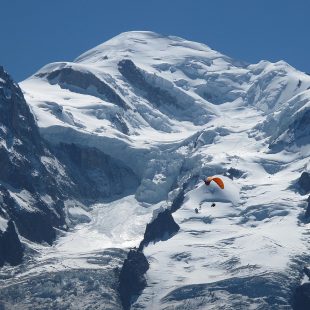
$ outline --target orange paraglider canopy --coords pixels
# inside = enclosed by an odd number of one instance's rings
[[[211,181],[213,181],[222,189],[224,189],[224,183],[222,179],[218,177],[210,176],[212,177],[206,177],[208,178],[204,180],[204,181],[207,186],[210,185]]]

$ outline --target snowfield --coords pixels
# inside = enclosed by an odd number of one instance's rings
[[[115,268],[120,268],[129,248],[138,247],[143,238],[146,225],[155,218],[159,210],[169,209],[178,193],[184,188],[184,199],[172,216],[181,229],[165,241],[150,243],[143,251],[151,266],[146,274],[147,287],[132,300],[132,309],[291,309],[294,290],[303,280],[302,270],[309,260],[309,242],[310,226],[304,218],[307,196],[300,194],[297,181],[303,171],[310,171],[310,76],[296,70],[283,61],[272,63],[263,60],[257,64],[249,64],[234,60],[202,44],[188,41],[177,37],[167,37],[151,32],[128,32],[115,37],[83,54],[73,61],[49,64],[20,84],[35,117],[43,138],[53,145],[76,144],[82,148],[93,147],[120,161],[139,177],[139,185],[135,193],[124,197],[118,196],[86,206],[81,206],[72,202],[67,204],[66,214],[72,229],[68,232],[59,231],[58,240],[51,246],[34,244],[26,241],[30,261],[18,267],[5,266],[0,272],[0,298],[8,308],[19,305],[28,310],[29,305],[63,307],[58,309],[78,309],[76,302],[80,299],[85,309],[121,309],[114,280],[106,284],[107,295],[97,293],[106,287],[99,274],[111,279]],[[202,180],[210,175],[219,175],[226,185],[223,190],[213,183],[207,187]],[[76,298],[69,294],[74,289],[63,284],[56,295],[57,276],[64,283],[77,284]],[[33,286],[40,282],[39,295],[26,293],[27,286]],[[15,198],[26,203],[27,193],[15,193]],[[17,301],[8,297],[15,289],[21,297]],[[55,304],[45,298],[54,294],[58,298]],[[91,282],[88,295],[81,286]],[[41,275],[51,280],[48,289]],[[7,224],[0,216],[0,230]],[[92,300],[92,296],[96,296],[96,308]]]

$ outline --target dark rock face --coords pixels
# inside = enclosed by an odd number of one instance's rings
[[[31,213],[24,211],[18,216],[13,217],[17,222],[18,220],[18,225],[21,235],[32,241],[37,242],[46,242],[51,245],[53,241],[54,241],[56,237],[56,233],[54,227],[59,226],[53,221],[53,217],[48,213],[41,212]],[[58,223],[61,224],[63,223]]]
[[[151,104],[155,106],[164,113],[168,115],[173,115],[173,112],[170,113],[170,107],[176,108],[180,110],[186,110],[181,104],[171,93],[164,89],[154,86],[147,81],[140,70],[130,59],[124,59],[118,63],[118,68],[119,72],[123,75],[132,86],[139,91],[139,96],[141,96],[148,100]],[[188,119],[188,115],[184,115],[180,118],[184,119]]]
[[[0,185],[0,195],[2,199],[2,203],[0,203],[0,216],[2,212],[4,218],[8,217],[14,220],[20,234],[24,237],[34,242],[46,242],[50,244],[55,240],[56,234],[54,227],[63,227],[65,224],[63,216],[63,203],[60,201],[54,203],[54,213],[42,200],[33,201],[31,206],[32,212],[19,206],[17,202],[12,198],[9,192],[5,187]]]
[[[278,152],[288,147],[290,148],[293,145],[299,147],[310,144],[310,109],[304,109],[304,111],[300,113],[299,117],[292,122],[289,126],[284,135],[279,137],[270,143],[269,147],[272,152]]]
[[[18,151],[26,147],[14,140],[14,138],[23,139],[23,141],[28,143],[27,147],[28,147],[30,151],[39,151],[41,155],[43,150],[40,142],[38,129],[36,128],[33,116],[31,113],[29,108],[24,99],[22,92],[19,87],[4,70],[0,65],[0,113],[0,120],[1,128],[0,135],[1,139],[5,139],[8,147],[15,147]]]
[[[5,232],[0,232],[0,266],[1,268],[4,264],[6,262],[14,266],[19,264],[22,262],[23,252],[23,247],[16,232],[15,227],[13,221],[9,220],[7,224],[7,228]]]
[[[297,288],[295,292],[294,297],[293,309],[296,310],[305,310],[310,309],[310,283],[305,283]]]
[[[310,110],[307,110],[302,116],[301,118],[297,119],[294,123],[290,125],[289,130],[290,135],[293,136],[293,141],[296,141],[296,144],[299,146],[310,144],[310,125],[309,127],[310,121]]]
[[[142,249],[141,250],[151,242],[162,241],[169,239],[172,235],[173,235],[180,229],[179,225],[175,222],[171,214],[170,210],[166,209],[166,210],[158,214],[157,218],[147,225],[142,242],[140,244],[139,249]]]
[[[48,162],[58,162],[48,149],[47,145],[43,142],[41,138],[33,116],[27,104],[19,87],[0,66],[0,180],[2,185],[0,187],[0,196],[1,198],[0,207],[2,215],[5,219],[12,219],[17,227],[20,234],[33,241],[44,241],[51,243],[55,237],[55,232],[53,227],[63,227],[65,224],[63,213],[63,192],[70,191],[70,186],[68,181],[65,176],[60,182],[56,177],[59,172],[56,168],[55,174],[51,173],[45,163],[43,158]],[[46,195],[50,196],[51,205],[47,205],[41,197]]]
[[[121,107],[126,110],[128,107],[124,100],[107,84],[103,81],[98,79],[95,75],[90,72],[83,72],[77,71],[69,67],[67,67],[54,71],[47,76],[47,78],[52,85],[56,83],[60,85],[60,87],[71,90],[77,92],[89,94],[90,90],[86,91],[90,87],[95,88],[99,96],[103,99],[113,103]]]
[[[146,281],[144,275],[149,268],[149,264],[147,260],[142,252],[138,250],[130,250],[121,270],[119,278],[119,288],[118,288],[120,296],[124,310],[130,309],[131,304],[135,301],[137,297],[142,291],[146,286]]]
[[[186,189],[191,188],[197,184],[197,183],[200,179],[200,177],[196,175],[195,175],[191,177],[186,181],[186,182],[182,184],[182,188],[175,198],[174,198],[170,207],[171,214],[172,213],[173,213],[179,209],[182,205],[184,201]]]
[[[306,219],[310,219],[310,195],[307,200],[308,204],[306,209],[305,216]]]
[[[225,174],[227,176],[231,179],[233,180],[235,178],[240,178],[243,174],[244,172],[241,171],[237,169],[230,167],[232,168],[229,168]]]
[[[64,144],[62,143],[54,149],[57,156],[66,167],[69,172],[70,179],[76,184],[82,197],[90,199],[94,199],[110,197],[114,195],[123,195],[128,192],[133,193],[139,185],[140,180],[130,168],[125,166],[122,162],[112,158],[99,150],[94,148],[81,147],[74,144]]]
[[[308,172],[303,172],[300,177],[298,181],[298,184],[302,192],[302,193],[306,194],[310,192],[310,173]]]
[[[171,213],[175,212],[176,211],[180,208],[184,201],[185,196],[184,189],[182,189],[175,198],[172,203],[171,208],[170,206]]]
[[[295,290],[293,297],[293,309],[296,310],[305,310],[310,309],[310,283],[308,282],[298,286]],[[303,269],[304,274],[308,277],[308,281],[310,278],[310,272],[309,268],[305,266]],[[309,205],[310,203],[310,196],[309,198]]]

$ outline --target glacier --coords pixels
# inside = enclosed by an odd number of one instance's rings
[[[19,232],[20,239],[25,247],[23,262],[17,266],[6,264],[0,271],[0,308],[29,309],[34,306],[39,309],[154,309],[301,309],[309,300],[306,290],[309,280],[303,271],[309,265],[309,222],[305,215],[308,203],[309,187],[302,188],[299,181],[302,174],[310,174],[310,137],[310,76],[295,69],[283,61],[273,63],[264,60],[254,65],[232,59],[203,44],[172,36],[164,36],[153,32],[134,31],[121,34],[81,55],[73,61],[48,64],[19,85],[33,116],[43,142],[51,153],[42,154],[41,163],[53,176],[56,189],[62,190],[66,179],[67,194],[62,197],[64,222],[55,229],[56,238],[51,245],[27,238]],[[123,264],[130,250],[143,252],[149,264],[145,271],[145,286],[123,301],[118,284]],[[167,223],[175,228],[146,240],[146,227],[151,223],[165,227],[158,219],[165,212],[170,213]],[[9,191],[10,197],[25,209],[34,204],[32,196],[19,185]],[[210,175],[222,176],[226,189],[204,185],[203,179]],[[47,192],[39,192],[40,199],[51,211],[56,198]],[[0,231],[7,230],[7,217],[0,213]],[[13,95],[6,90],[3,94],[7,101]],[[8,146],[0,141],[3,148]]]

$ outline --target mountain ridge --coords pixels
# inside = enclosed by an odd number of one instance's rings
[[[294,291],[302,283],[303,269],[309,258],[306,237],[309,232],[304,213],[307,205],[307,193],[299,191],[298,182],[301,175],[309,172],[310,138],[308,127],[310,103],[310,77],[282,61],[274,63],[263,61],[256,64],[248,64],[234,60],[202,44],[171,36],[164,36],[149,32],[126,32],[84,53],[73,61],[48,64],[19,85],[31,109],[42,140],[61,166],[51,176],[62,178],[64,170],[74,191],[67,191],[63,201],[62,218],[69,232],[56,229],[60,237],[49,247],[22,239],[27,246],[37,252],[29,266],[22,264],[15,271],[16,280],[9,277],[0,299],[12,307],[15,301],[9,296],[16,287],[23,300],[19,305],[51,305],[50,296],[58,296],[55,307],[66,304],[69,295],[71,302],[81,302],[85,307],[92,304],[91,297],[93,293],[103,304],[111,298],[115,309],[121,308],[120,296],[116,288],[120,269],[130,248],[143,243],[143,254],[150,264],[138,296],[126,296],[126,307],[130,301],[132,309],[163,309],[167,307],[181,308],[186,303],[189,309],[216,309],[224,305],[231,309],[240,304],[266,309],[293,307]],[[226,187],[223,191],[214,186],[206,187],[202,180],[209,175],[217,175],[223,178]],[[56,286],[62,278],[61,291],[46,288],[42,273]],[[26,296],[27,285],[38,290],[38,296]],[[101,272],[109,283],[106,288],[100,276]],[[7,275],[12,269],[5,266],[2,272]],[[71,294],[76,288],[81,289],[81,295]],[[43,287],[32,286],[32,278]],[[106,289],[108,293],[98,297],[98,292]],[[82,289],[87,281],[89,291]],[[23,285],[18,285],[18,279],[23,279]],[[166,231],[159,233],[160,227]]]

